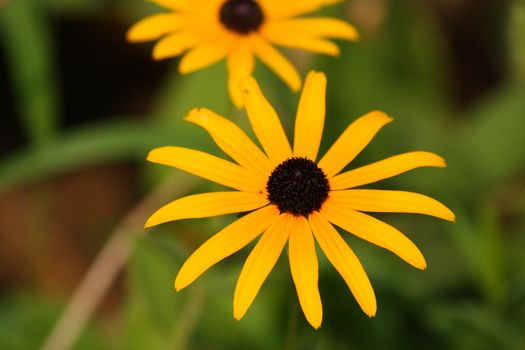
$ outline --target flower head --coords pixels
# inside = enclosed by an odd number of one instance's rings
[[[455,220],[454,214],[440,202],[420,194],[402,191],[359,189],[354,188],[398,175],[418,167],[446,167],[441,157],[429,152],[410,152],[391,157],[372,164],[341,172],[367,145],[381,128],[393,120],[379,110],[371,112],[353,122],[318,162],[317,157],[324,124],[326,79],[324,73],[310,72],[307,78],[298,107],[293,148],[289,143],[276,112],[262,94],[255,80],[251,77],[242,83],[242,94],[252,128],[264,151],[260,150],[240,128],[230,121],[206,109],[195,109],[186,118],[208,131],[219,147],[233,159],[235,163],[198,151],[179,147],[163,147],[150,151],[148,161],[175,167],[236,190],[193,195],[173,201],[154,213],[146,223],[146,228],[173,220],[205,217],[242,212],[250,212],[213,236],[194,252],[179,271],[175,281],[175,288],[179,290],[186,287],[214,264],[238,251],[257,238],[261,236],[245,263],[237,283],[234,296],[234,317],[239,320],[244,315],[287,244],[291,273],[302,309],[309,323],[315,328],[321,327],[322,309],[318,286],[318,263],[315,246],[315,241],[346,282],[363,311],[371,317],[376,314],[376,299],[368,277],[357,257],[333,225],[390,251],[417,268],[424,269],[427,264],[420,250],[403,234],[395,228],[364,212],[392,212],[425,214],[451,221]]]
[[[325,6],[339,2],[341,0],[297,0],[291,1],[269,0],[150,0],[172,12],[153,15],[138,22],[128,31],[128,40],[134,42],[150,41],[160,39],[153,49],[153,58],[159,60],[184,54],[180,64],[180,73],[188,73],[198,70],[226,58],[229,75],[228,86],[231,97],[236,106],[242,106],[243,100],[238,88],[239,82],[253,74],[255,56],[269,67],[295,91],[299,90],[301,83],[300,77],[293,65],[272,44],[331,55],[339,55],[339,49],[329,38],[356,40],[358,35],[354,27],[344,21],[332,18],[322,17],[296,18]]]

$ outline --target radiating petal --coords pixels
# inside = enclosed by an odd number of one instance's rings
[[[303,35],[288,35],[290,34],[283,35],[283,31],[278,35],[267,35],[268,40],[274,44],[289,48],[302,50],[333,56],[340,56],[340,51],[337,45],[329,40],[316,38],[306,37]]]
[[[296,119],[294,143],[294,156],[305,157],[315,161],[318,153],[323,131],[325,116],[326,77],[323,73],[313,71],[308,74],[299,103]]]
[[[296,69],[287,58],[263,38],[258,35],[252,35],[251,37],[252,45],[255,55],[272,70],[294,91],[299,91],[301,84],[301,79]]]
[[[361,117],[352,123],[342,134],[319,162],[319,166],[330,178],[340,171],[358,155],[369,143],[379,130],[385,125],[393,120],[384,113],[379,111],[373,111]]]
[[[376,315],[377,305],[375,295],[372,286],[364,269],[359,260],[352,250],[335,229],[321,214],[315,212],[309,215],[310,224],[315,237],[321,248],[329,260],[341,275],[345,281],[362,309],[368,316],[372,317]]]
[[[436,217],[451,221],[455,221],[455,216],[451,210],[436,200],[427,196],[417,193],[402,191],[380,190],[358,189],[352,189],[354,190],[335,191],[330,192],[330,200],[335,204],[356,210],[368,212],[386,212],[409,213],[422,214]]]
[[[155,44],[152,55],[155,60],[159,60],[177,56],[181,54],[188,49],[196,45],[199,41],[197,37],[194,33],[190,33],[185,31],[182,31],[165,37]]]
[[[183,56],[179,65],[179,71],[183,74],[187,74],[206,67],[215,63],[225,58],[229,52],[231,47],[231,39],[221,37],[208,43],[197,46]]]
[[[304,314],[309,323],[317,330],[321,325],[323,313],[321,300],[318,288],[318,263],[313,236],[308,221],[303,216],[297,216],[290,233],[289,244],[289,258],[291,273],[297,292],[300,304]]]
[[[187,172],[229,187],[242,191],[264,193],[267,178],[258,176],[235,164],[204,152],[194,150],[180,147],[167,146],[158,148],[151,151],[146,160],[156,163],[175,167]]]
[[[210,238],[193,253],[183,265],[176,278],[174,286],[177,291],[181,290],[190,284],[209,268],[218,262],[243,248],[269,227],[278,218],[279,214],[278,209],[274,206],[270,205],[249,214],[237,220]]]
[[[255,298],[264,282],[276,263],[288,239],[291,227],[294,220],[292,216],[285,214],[279,216],[279,219],[275,220],[273,224],[263,235],[247,259],[244,265],[237,283],[234,295],[234,317],[238,320],[243,317]]]
[[[291,156],[292,154],[291,148],[281,123],[277,114],[271,105],[263,95],[255,79],[250,77],[241,83],[241,87],[245,106],[250,122],[255,133],[266,153],[275,166]]]
[[[282,33],[287,33],[287,36],[300,36],[310,38],[322,38],[324,37],[351,40],[357,40],[359,37],[358,33],[355,27],[348,23],[340,19],[325,17],[316,17],[312,18],[299,18],[269,21],[261,30],[264,35],[271,38],[275,37],[282,36]]]
[[[175,13],[161,13],[144,18],[130,28],[127,33],[127,40],[131,42],[139,42],[155,40],[166,34],[174,32],[181,28],[183,22],[182,15]]]
[[[268,199],[263,195],[258,193],[236,192],[212,192],[210,193],[198,194],[185,197],[176,200],[164,206],[155,212],[146,222],[145,228],[151,227],[165,222],[183,219],[208,217],[227,214],[244,212],[254,210],[262,207],[268,204]]]
[[[422,269],[426,269],[426,262],[420,250],[402,233],[393,227],[368,215],[349,209],[342,208],[336,203],[328,199],[324,204],[321,210],[321,214],[332,223],[357,236],[374,244],[389,250],[410,264],[417,268]]]
[[[332,190],[346,189],[372,183],[395,176],[419,167],[447,167],[443,158],[433,153],[417,151],[418,152],[410,152],[390,157],[386,159],[339,174],[332,178],[330,182],[330,186]]]
[[[324,6],[329,6],[340,2],[343,0],[298,0],[290,1],[286,2],[281,0],[260,0],[264,10],[268,17],[273,19],[276,18],[285,18],[290,17],[297,16],[318,10]]]
[[[227,62],[228,72],[228,87],[230,95],[236,107],[241,108],[243,105],[243,101],[240,86],[240,82],[244,79],[248,78],[252,73],[254,69],[254,56],[249,45],[245,42],[243,42],[229,54]]]
[[[203,108],[198,108],[191,111],[185,119],[200,126],[210,133],[211,136],[220,148],[243,167],[255,173],[268,177],[273,169],[271,162],[266,156],[238,126],[229,120],[218,115],[210,110]]]

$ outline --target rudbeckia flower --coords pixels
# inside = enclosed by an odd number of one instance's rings
[[[381,111],[370,112],[353,122],[318,162],[318,153],[324,125],[326,79],[324,73],[310,72],[300,99],[296,118],[293,148],[290,146],[278,116],[264,96],[253,77],[243,81],[241,89],[250,123],[263,151],[235,124],[207,109],[196,109],[190,112],[186,119],[206,130],[221,149],[233,159],[235,163],[200,151],[178,147],[163,147],[152,150],[147,159],[152,162],[174,167],[236,190],[192,195],[174,201],[161,208],[150,217],[145,226],[149,227],[174,220],[208,217],[232,213],[249,212],[214,235],[195,251],[183,265],[175,280],[176,291],[185,288],[214,264],[238,251],[260,236],[257,243],[246,260],[235,289],[233,306],[235,319],[240,319],[245,314],[287,244],[291,273],[302,309],[307,320],[316,329],[320,327],[322,320],[322,306],[318,286],[318,262],[315,245],[316,241],[326,256],[343,278],[363,311],[372,318],[376,312],[376,299],[368,277],[359,260],[334,225],[363,239],[388,250],[416,268],[425,269],[426,263],[421,251],[402,233],[395,228],[371,216],[365,212],[392,212],[425,214],[451,221],[455,220],[454,214],[440,202],[421,194],[403,191],[360,189],[356,188],[421,167],[445,167],[445,161],[437,155],[427,152],[411,152],[398,155],[364,166],[341,172],[367,145],[381,128],[393,120]]]
[[[153,58],[159,60],[184,54],[180,62],[180,72],[184,74],[196,71],[223,59],[227,59],[228,75],[228,86],[231,98],[236,106],[242,106],[242,96],[238,89],[239,82],[253,74],[255,56],[269,67],[296,92],[300,89],[301,79],[293,65],[273,45],[332,55],[339,55],[339,49],[329,38],[356,40],[358,35],[354,27],[341,20],[324,17],[295,18],[342,0],[160,0],[150,0],[172,12],[153,15],[138,22],[128,32],[128,40],[132,42],[140,42],[160,39],[153,49]]]

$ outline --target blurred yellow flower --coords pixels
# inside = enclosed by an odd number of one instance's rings
[[[300,77],[293,65],[272,44],[331,55],[339,55],[339,47],[325,38],[335,38],[349,40],[357,40],[358,34],[354,27],[341,20],[324,17],[294,18],[341,0],[214,0],[150,0],[172,11],[167,13],[153,15],[140,21],[129,30],[127,37],[130,42],[140,42],[160,39],[153,49],[153,58],[158,60],[181,55],[185,53],[180,62],[180,73],[189,73],[200,69],[226,58],[229,76],[228,85],[231,98],[236,106],[242,107],[242,97],[238,88],[239,82],[252,74],[254,67],[254,55],[268,66],[295,91],[299,90],[301,83]]]
[[[194,109],[186,118],[208,131],[219,147],[238,164],[199,151],[178,147],[164,147],[152,150],[147,159],[152,162],[172,166],[238,191],[206,193],[188,196],[169,203],[151,216],[145,226],[149,227],[173,220],[207,217],[251,211],[213,236],[194,252],[179,271],[175,281],[177,291],[186,287],[213,265],[241,249],[262,234],[246,261],[237,283],[234,296],[234,317],[239,320],[245,314],[287,243],[290,267],[301,307],[309,323],[316,329],[320,327],[322,320],[322,307],[318,287],[318,263],[314,240],[344,279],[363,311],[370,317],[376,314],[376,299],[367,275],[355,254],[332,225],[333,224],[365,240],[389,250],[420,270],[426,267],[425,259],[417,247],[397,229],[362,212],[396,212],[425,214],[452,221],[456,220],[454,214],[440,202],[423,195],[410,192],[353,188],[397,175],[419,167],[446,167],[441,157],[429,152],[410,152],[391,157],[372,164],[340,173],[367,145],[381,128],[393,120],[382,112],[373,111],[353,122],[320,160],[316,162],[324,125],[326,78],[323,73],[310,72],[300,99],[296,120],[294,143],[291,148],[276,112],[265,98],[253,78],[248,78],[241,83],[244,102],[252,128],[263,149],[264,154],[242,130],[230,121],[206,109]]]

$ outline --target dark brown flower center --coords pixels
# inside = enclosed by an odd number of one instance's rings
[[[220,11],[220,21],[229,30],[242,34],[246,34],[259,29],[264,20],[264,15],[260,6],[256,0],[228,0],[224,2]]]
[[[296,216],[302,215],[306,217],[311,213],[320,209],[322,205],[327,198],[330,190],[328,181],[324,172],[318,167],[316,163],[306,158],[298,157],[293,157],[278,165],[271,174],[267,184],[268,199],[272,203],[278,206],[281,213],[290,213]]]

